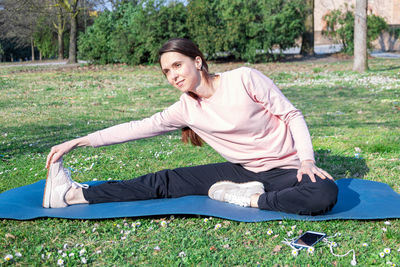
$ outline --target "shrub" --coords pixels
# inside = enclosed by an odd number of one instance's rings
[[[337,41],[343,45],[343,52],[352,55],[354,51],[354,12],[352,7],[345,5],[344,11],[337,9],[332,11],[323,17],[327,24],[326,30],[322,30],[322,34],[336,41]],[[387,24],[383,18],[372,14],[367,16],[367,48],[372,50],[372,41],[378,38],[379,34],[383,31],[388,29]]]

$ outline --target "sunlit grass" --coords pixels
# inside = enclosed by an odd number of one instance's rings
[[[351,256],[338,258],[331,255],[327,246],[318,244],[313,255],[303,251],[296,257],[291,256],[291,249],[280,242],[286,238],[292,238],[307,230],[322,231],[330,235],[341,234],[332,239],[338,244],[334,252],[342,254],[354,248],[359,266],[384,265],[388,262],[400,264],[400,221],[396,219],[386,221],[331,221],[317,222],[297,221],[242,223],[213,218],[189,216],[84,220],[43,219],[28,221],[0,220],[0,264],[23,265],[56,265],[60,259],[67,265],[89,264],[94,266],[175,265],[305,266],[350,265]],[[0,69],[0,188],[0,192],[44,179],[46,174],[44,163],[49,149],[56,144],[122,122],[143,118],[163,109],[178,99],[180,93],[168,85],[157,66],[83,66],[71,68],[18,66]],[[251,65],[273,79],[292,102],[302,110],[310,129],[318,164],[338,179],[351,177],[388,183],[395,191],[400,192],[400,60],[370,60],[370,71],[364,74],[351,72],[351,62],[294,62]],[[70,168],[74,179],[81,182],[90,180],[127,179],[162,169],[224,161],[209,146],[199,148],[183,145],[177,131],[162,136],[109,147],[76,149],[65,157],[65,165]],[[219,72],[239,67],[240,63],[228,64],[210,64],[212,71]],[[385,248],[390,248],[391,252],[380,257]],[[12,255],[12,260],[6,261],[6,255]]]

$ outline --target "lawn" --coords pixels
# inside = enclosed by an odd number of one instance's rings
[[[197,216],[169,216],[163,217],[128,218],[97,220],[40,219],[29,221],[0,220],[0,265],[40,265],[53,266],[59,263],[70,266],[86,263],[93,266],[168,265],[304,266],[308,264],[324,266],[349,266],[352,256],[334,257],[325,243],[318,244],[313,253],[302,251],[295,257],[290,247],[281,243],[285,238],[290,239],[307,230],[326,232],[337,245],[333,251],[341,255],[354,248],[359,266],[396,264],[400,265],[400,219],[364,221],[340,220],[317,222],[285,220],[254,223],[244,223]],[[158,66],[80,66],[68,68],[16,66],[0,68],[0,192],[44,179],[46,175],[45,159],[52,145],[116,124],[146,117],[174,103],[181,93],[168,85]],[[370,72],[359,74],[351,71],[352,62],[310,61],[246,65],[258,69],[274,80],[284,93],[304,114],[312,136],[317,163],[338,179],[351,177],[388,183],[396,192],[400,191],[400,60],[370,59]],[[208,145],[201,148],[181,144],[179,131],[165,135],[109,147],[76,149],[64,158],[65,166],[71,169],[73,177],[78,182],[93,180],[126,179],[162,169],[224,161]],[[214,64],[210,65],[212,71],[220,72],[244,65],[239,63]]]

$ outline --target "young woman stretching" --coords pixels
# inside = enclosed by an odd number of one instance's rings
[[[120,124],[52,147],[45,166],[49,169],[44,196],[43,206],[47,208],[63,207],[74,204],[140,200],[158,198],[173,198],[189,195],[206,195],[215,200],[224,201],[239,205],[269,210],[308,215],[317,215],[328,211],[336,204],[338,189],[331,176],[326,172],[315,165],[313,150],[310,136],[301,112],[294,107],[270,79],[257,70],[245,67],[213,75],[208,73],[208,66],[202,54],[192,41],[185,39],[171,39],[159,49],[159,60],[162,71],[169,83],[183,93],[178,102],[146,119]],[[183,140],[191,139],[192,144],[201,145],[202,141],[206,142],[225,158],[228,162],[191,167],[186,167],[152,173],[134,179],[115,182],[107,182],[96,186],[88,187],[73,181],[62,167],[62,156],[77,147],[88,146],[96,147],[110,145],[158,135],[178,129],[183,129]]]

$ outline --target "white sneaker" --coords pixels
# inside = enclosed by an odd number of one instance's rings
[[[47,174],[46,184],[44,189],[43,202],[42,206],[45,208],[60,208],[68,206],[65,200],[65,196],[67,192],[71,187],[78,188],[88,188],[89,186],[85,184],[80,184],[72,180],[70,172],[68,169],[63,168],[62,159],[50,165]]]
[[[249,207],[251,203],[251,196],[255,194],[261,194],[265,193],[264,186],[261,182],[256,181],[244,183],[236,183],[229,181],[222,181],[218,182],[211,186],[208,192],[208,196],[212,199],[227,202],[245,207]]]

